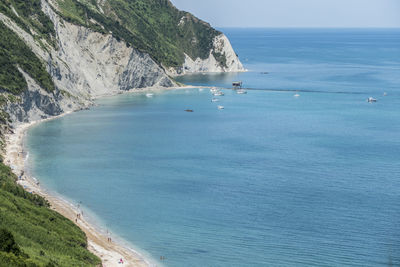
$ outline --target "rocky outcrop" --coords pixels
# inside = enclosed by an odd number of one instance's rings
[[[149,55],[127,46],[125,42],[116,40],[111,34],[102,34],[81,26],[74,25],[65,21],[59,17],[47,1],[42,0],[42,11],[51,18],[55,28],[57,44],[55,48],[49,45],[43,40],[41,45],[28,33],[23,30],[15,23],[7,17],[0,13],[0,19],[21,38],[25,41],[35,54],[46,63],[47,70],[51,75],[56,86],[56,90],[51,93],[46,92],[27,74],[21,70],[28,84],[28,90],[18,97],[18,101],[7,103],[4,109],[10,114],[11,120],[15,123],[25,122],[49,117],[88,106],[93,98],[101,96],[117,94],[121,91],[149,87],[167,87],[176,86],[175,82],[171,79],[159,65],[153,61]]]
[[[138,88],[151,87],[170,87],[176,85],[166,74],[159,66],[155,64],[148,54],[145,54],[135,50],[134,49],[130,55],[128,63],[121,75],[119,77],[119,88],[122,90],[129,90]]]
[[[168,87],[176,85],[167,75],[161,67],[151,59],[149,55],[127,46],[125,42],[116,40],[111,34],[102,34],[81,26],[74,25],[63,20],[55,13],[47,2],[42,0],[43,11],[48,15],[53,22],[56,32],[58,45],[58,49],[52,51],[52,61],[50,65],[52,76],[56,78],[55,81],[56,86],[65,90],[77,96],[86,96],[95,97],[117,93],[122,90],[127,90],[148,87]]]
[[[4,109],[9,113],[11,118],[14,123],[24,122],[49,117],[88,106],[94,97],[116,94],[123,91],[148,87],[169,87],[177,85],[170,77],[195,72],[234,72],[245,71],[226,36],[221,34],[214,38],[213,47],[207,59],[193,59],[186,55],[185,63],[179,68],[164,68],[158,64],[147,54],[131,47],[125,42],[113,37],[112,33],[106,34],[99,33],[88,28],[70,23],[62,19],[56,12],[57,4],[51,0],[41,0],[42,11],[50,18],[54,25],[56,45],[47,44],[45,40],[32,37],[34,33],[26,32],[10,19],[4,15],[0,13],[0,20],[17,34],[45,64],[48,71],[53,79],[56,88],[54,92],[49,93],[44,90],[27,74],[20,70],[27,81],[29,89],[20,96],[18,101],[7,103]]]
[[[29,90],[24,91],[21,95],[15,98],[14,101],[9,101],[5,107],[5,111],[10,115],[10,120],[15,123],[35,121],[53,116],[59,115],[65,112],[80,109],[87,107],[92,103],[88,100],[76,98],[64,91],[57,90],[51,93],[45,91],[28,75],[20,69],[20,71],[24,76],[28,84]]]
[[[245,71],[245,70],[237,55],[233,49],[229,40],[224,34],[222,34],[215,37],[213,41],[213,48],[210,52],[208,58],[204,59],[199,58],[195,59],[190,58],[189,56],[185,54],[185,61],[182,68],[172,69],[168,69],[169,73],[173,76],[182,75],[190,73],[207,72],[241,72]]]

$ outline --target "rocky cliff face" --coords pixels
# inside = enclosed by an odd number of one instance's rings
[[[75,25],[62,20],[47,2],[42,0],[42,8],[45,14],[49,16],[54,24],[56,32],[57,48],[54,48],[47,44],[43,47],[28,33],[23,30],[15,23],[5,16],[1,14],[0,19],[31,47],[32,51],[46,63],[48,71],[51,75],[56,86],[55,92],[49,93],[42,89],[24,72],[24,76],[28,83],[29,90],[25,92],[19,97],[17,102],[9,102],[4,109],[10,114],[12,121],[16,123],[30,121],[60,114],[67,111],[83,108],[91,104],[91,98],[107,95],[112,95],[124,90],[138,89],[148,87],[170,87],[176,85],[163,69],[154,62],[149,55],[129,47],[124,42],[118,41],[109,34],[101,34],[84,27]]]
[[[229,40],[224,34],[222,34],[215,37],[213,41],[213,48],[210,50],[208,58],[204,59],[199,58],[193,59],[186,54],[185,55],[185,62],[181,68],[173,69],[169,69],[170,75],[174,76],[178,75],[182,75],[190,73],[205,72],[241,72],[245,70],[237,55],[233,49]],[[223,58],[223,63],[218,59],[215,57]]]
[[[110,33],[106,34],[94,31],[92,29],[67,22],[57,12],[57,3],[50,0],[41,0],[42,11],[49,17],[54,25],[56,45],[50,45],[44,39],[40,40],[34,38],[32,32],[27,32],[21,28],[10,18],[0,13],[0,20],[17,34],[45,64],[48,71],[53,79],[56,89],[52,92],[46,92],[26,73],[21,70],[28,84],[28,90],[19,95],[16,101],[7,101],[4,110],[10,114],[11,121],[15,123],[24,122],[49,117],[88,106],[94,97],[116,94],[123,91],[148,87],[166,87],[177,86],[170,76],[196,72],[210,72],[243,71],[243,67],[225,35],[222,34],[214,38],[213,46],[207,59],[193,59],[186,55],[186,60],[181,68],[164,68],[149,55],[134,48],[122,40],[118,40]],[[220,58],[224,59],[222,65]]]
[[[127,90],[137,88],[151,87],[155,86],[166,87],[174,86],[174,83],[156,63],[147,55],[127,46],[125,42],[118,41],[110,34],[102,34],[91,30],[82,26],[78,26],[67,22],[61,19],[44,0],[42,0],[42,6],[46,14],[50,17],[54,24],[56,30],[58,49],[51,51],[51,72],[55,78],[55,85],[75,95],[97,97],[103,95],[114,94],[121,90]]]
[[[79,99],[70,95],[64,91],[57,90],[51,93],[45,91],[28,75],[21,70],[28,84],[29,90],[24,91],[16,100],[8,102],[4,109],[10,115],[10,119],[13,124],[38,120],[62,114],[67,111],[77,110],[89,106],[91,102],[85,99]]]

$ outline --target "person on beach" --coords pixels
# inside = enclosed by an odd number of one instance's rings
[[[111,242],[110,232],[109,232],[107,228],[107,240],[110,244]]]
[[[124,262],[122,258],[120,258],[119,263],[120,264],[124,264]]]

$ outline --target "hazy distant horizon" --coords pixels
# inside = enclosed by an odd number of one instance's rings
[[[400,28],[400,1],[396,0],[326,0],[322,1],[318,0],[282,0],[278,1],[270,0],[205,0],[201,1],[191,0],[171,0],[177,8],[193,13],[196,16],[210,23],[213,27],[224,28],[331,28],[341,29],[346,28],[360,29],[361,28],[384,28],[391,29]]]

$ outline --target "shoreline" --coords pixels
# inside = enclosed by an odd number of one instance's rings
[[[50,209],[54,210],[70,220],[78,226],[87,235],[88,250],[100,258],[103,266],[122,266],[117,262],[122,258],[124,262],[123,266],[158,266],[154,263],[152,263],[142,255],[129,246],[126,242],[111,232],[106,234],[94,223],[90,223],[81,215],[77,219],[77,215],[80,211],[73,204],[56,193],[41,186],[39,182],[32,176],[28,173],[26,163],[26,151],[24,145],[25,136],[29,128],[40,123],[60,118],[67,115],[81,110],[76,110],[63,113],[59,115],[30,122],[17,124],[11,133],[5,135],[5,140],[6,144],[5,148],[4,161],[6,165],[10,166],[14,174],[19,178],[22,172],[25,174],[16,182],[20,185],[27,191],[37,194],[45,198],[50,204]],[[150,87],[152,88],[135,89],[115,94],[109,94],[93,97],[92,100],[128,93],[142,93],[168,90],[185,89],[202,88],[202,86],[183,86],[181,87],[158,88]],[[110,236],[117,238],[110,243],[108,240]]]

